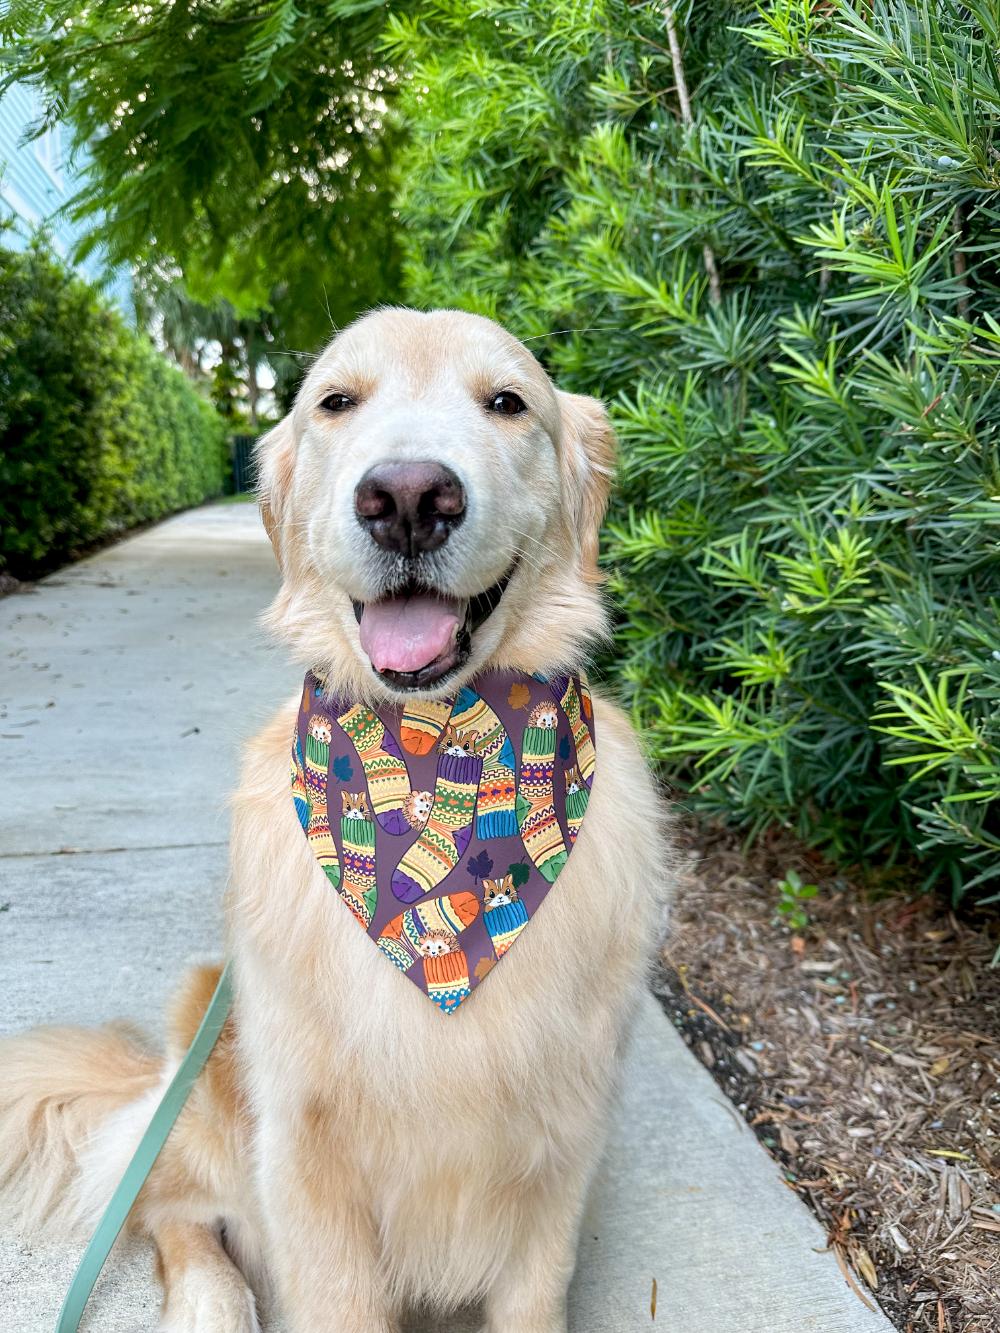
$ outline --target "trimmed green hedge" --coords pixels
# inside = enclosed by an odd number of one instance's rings
[[[498,317],[526,338],[565,386],[609,397],[623,445],[619,498],[604,548],[619,616],[613,669],[663,770],[693,805],[760,833],[773,823],[793,828],[848,862],[920,858],[927,882],[995,894],[1000,870],[1000,272],[997,266],[1000,18],[995,7],[942,0],[770,0],[721,6],[713,0],[637,5],[628,0],[425,0],[417,14],[396,13],[389,32],[411,134],[399,168],[407,289],[415,303],[460,305]]]
[[[223,423],[183,376],[101,299],[94,288],[60,264],[39,241],[22,253],[0,249],[0,567],[21,578],[57,563],[78,547],[221,493],[228,466]]]

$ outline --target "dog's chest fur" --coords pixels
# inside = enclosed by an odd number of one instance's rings
[[[503,962],[455,1015],[441,1014],[377,950],[332,891],[301,834],[288,793],[286,748],[293,715],[284,712],[254,746],[235,805],[229,924],[237,972],[237,1013],[243,1060],[258,1126],[258,1160],[300,1150],[324,1163],[321,1188],[361,1195],[378,1228],[386,1273],[401,1291],[429,1298],[477,1294],[516,1243],[519,1213],[568,1174],[589,1169],[603,1134],[605,1109],[628,1017],[645,972],[646,957],[666,876],[656,797],[628,726],[616,710],[597,702],[601,760],[585,827],[559,881]]]

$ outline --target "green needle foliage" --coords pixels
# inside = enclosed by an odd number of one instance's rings
[[[300,6],[293,0],[183,0],[139,5],[127,0],[13,0],[0,15],[0,75],[33,83],[44,101],[45,119],[67,122],[76,147],[87,149],[87,167],[70,211],[90,228],[84,249],[103,246],[112,263],[170,262],[194,299],[210,306],[222,298],[243,318],[274,311],[287,347],[313,349],[329,336],[330,328],[396,291],[397,255],[387,167],[395,138],[385,107],[392,85],[375,41],[385,20],[379,0],[332,0]]]
[[[789,826],[850,862],[919,855],[928,880],[985,893],[1000,873],[1000,458],[1000,335],[996,234],[1000,211],[1000,11],[994,3],[941,0],[776,0],[756,6],[693,0],[674,6],[618,0],[434,0],[389,21],[389,54],[400,70],[410,139],[399,165],[405,279],[416,302],[458,304],[500,317],[529,339],[564,384],[610,397],[624,448],[620,501],[609,525],[605,556],[619,615],[614,666],[655,756],[698,808],[736,820],[756,835],[773,823]],[[671,20],[681,61],[671,56]]]
[[[228,301],[234,313],[306,348],[368,303],[395,297],[400,247],[405,291],[416,304],[457,304],[498,316],[531,342],[565,385],[609,397],[624,447],[620,499],[607,530],[606,559],[619,617],[613,667],[658,760],[697,806],[759,832],[777,822],[853,862],[919,855],[929,880],[990,896],[1000,875],[1000,483],[996,229],[1000,214],[1000,7],[992,0],[781,0],[723,5],[707,0],[413,0],[384,7],[375,0],[186,0],[160,5],[17,2],[0,22],[8,71],[41,87],[49,115],[66,117],[94,162],[75,206],[114,259],[154,260],[198,302]]]

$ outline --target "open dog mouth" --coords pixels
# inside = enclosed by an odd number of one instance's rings
[[[465,664],[470,654],[472,636],[496,609],[517,566],[516,559],[504,576],[488,589],[468,599],[454,599],[414,582],[377,602],[353,602],[355,615],[359,624],[361,645],[377,675],[396,689],[414,690],[434,684]]]

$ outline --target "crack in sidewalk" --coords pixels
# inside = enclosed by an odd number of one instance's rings
[[[58,856],[105,855],[122,853],[176,850],[189,850],[201,848],[228,846],[228,839],[177,843],[129,845],[92,848],[86,847],[63,847],[38,851],[30,850],[18,850],[0,853],[0,860],[40,858]]]

